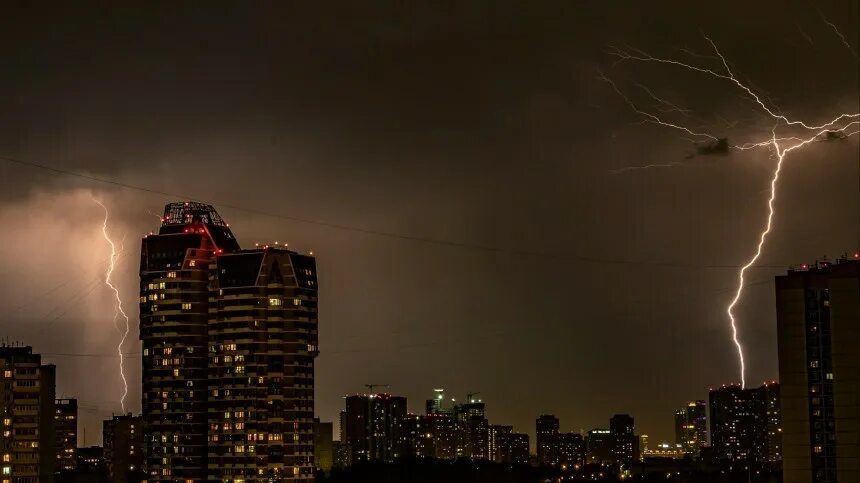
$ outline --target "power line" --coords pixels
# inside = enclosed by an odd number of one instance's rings
[[[436,238],[419,236],[310,219],[289,215],[269,212],[214,200],[204,200],[188,195],[173,193],[102,177],[95,176],[10,157],[0,156],[1,161],[44,170],[54,174],[70,176],[128,189],[171,198],[202,202],[221,207],[256,215],[339,230],[408,241],[493,253],[507,253],[527,257],[543,258],[557,261],[621,265],[635,265],[672,268],[737,269],[741,265],[713,264],[692,264],[688,263],[596,257],[576,255],[565,255],[527,250],[509,249],[493,246]],[[789,264],[783,265],[758,265],[751,268],[760,269],[785,269]]]

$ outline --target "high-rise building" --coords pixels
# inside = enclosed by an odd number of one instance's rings
[[[100,446],[90,446],[78,448],[78,460],[77,464],[79,473],[102,473],[105,468],[104,452],[104,448]]]
[[[529,438],[528,434],[518,433],[511,433],[503,436],[507,441],[502,446],[508,451],[503,460],[505,463],[514,464],[528,464],[530,452]]]
[[[586,441],[586,464],[611,464],[615,462],[615,440],[609,429],[593,429],[587,432]]]
[[[558,456],[559,464],[569,467],[579,468],[584,464],[585,458],[585,442],[581,434],[572,432],[566,433],[558,433],[556,443],[556,449]]]
[[[434,389],[434,398],[426,400],[425,407],[425,413],[429,415],[432,414],[450,414],[450,409],[445,409],[445,393],[443,388]]]
[[[208,476],[221,480],[245,480],[312,479],[314,474],[314,433],[313,429],[314,359],[317,354],[317,301],[315,259],[277,246],[268,246],[217,255],[211,265],[208,337],[209,345],[209,380],[208,417],[209,425]]]
[[[400,452],[401,456],[408,456],[416,458],[432,458],[446,460],[455,459],[457,455],[455,434],[457,426],[455,422],[449,415],[437,413],[425,415],[407,415],[401,422],[401,434],[402,448]]]
[[[696,456],[700,454],[702,448],[707,445],[707,404],[703,399],[689,402],[675,412],[675,444],[681,445],[686,453]]]
[[[559,463],[559,457],[557,449],[557,438],[559,431],[559,419],[553,415],[541,415],[536,420],[536,445],[537,457],[539,464],[548,465],[555,465]]]
[[[721,460],[740,461],[774,462],[780,459],[779,396],[779,384],[769,383],[757,388],[742,389],[739,385],[725,385],[709,392],[710,404],[711,445],[716,457]]]
[[[339,420],[338,418],[339,425],[338,429],[339,441],[345,443],[346,441],[346,411],[342,410],[339,414]]]
[[[57,461],[57,471],[74,471],[77,467],[77,440],[78,408],[77,399],[57,399],[55,402],[55,422]]]
[[[613,441],[613,461],[626,466],[630,464],[638,459],[638,439],[635,434],[634,419],[632,416],[625,414],[616,414],[610,420],[610,430]]]
[[[334,441],[332,446],[333,460],[333,468],[343,469],[344,468],[348,468],[352,464],[350,447],[348,443],[341,441]]]
[[[506,447],[509,442],[509,438],[507,436],[513,432],[513,426],[507,425],[488,425],[488,460],[499,463],[504,462],[506,456],[510,450]]]
[[[314,461],[317,469],[321,470],[325,474],[329,474],[333,466],[333,424],[330,422],[322,422],[315,417],[313,425],[314,430]]]
[[[143,343],[142,408],[148,437],[145,442],[147,475],[150,482],[198,481],[210,476],[220,480],[305,479],[313,478],[313,360],[317,353],[317,284],[314,259],[276,245],[241,251],[230,229],[211,206],[192,202],[167,204],[158,234],[144,237],[141,251],[140,336]]]
[[[2,458],[0,465],[0,481],[17,482],[52,482],[57,465],[55,418],[55,386],[56,370],[54,365],[42,365],[40,354],[34,354],[30,346],[2,346],[0,350],[0,372],[3,382],[0,386],[0,415],[2,419],[2,432],[0,436],[0,454]]]
[[[406,397],[384,394],[371,394],[353,395],[346,397],[346,426],[345,435],[351,451],[351,459],[353,463],[364,461],[392,461],[400,456],[400,451],[402,447],[401,422],[406,416],[407,403]]]
[[[860,349],[860,254],[853,260],[843,257],[834,263],[822,262],[792,270],[776,279],[777,327],[782,420],[784,483],[860,482]]]
[[[452,411],[457,427],[455,437],[457,448],[457,456],[469,458],[474,460],[489,459],[489,449],[488,432],[489,424],[486,418],[486,407],[482,400],[467,398],[466,402],[454,405]]]
[[[139,482],[147,477],[142,467],[144,460],[142,449],[144,444],[145,432],[143,425],[143,417],[130,414],[115,416],[108,420],[103,421],[103,444],[104,450],[103,455],[110,481],[114,483]]]

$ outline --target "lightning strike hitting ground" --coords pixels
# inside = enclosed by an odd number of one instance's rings
[[[123,414],[126,412],[125,405],[125,399],[128,393],[128,383],[124,371],[124,356],[122,348],[130,331],[130,321],[128,316],[124,310],[118,288],[113,284],[112,277],[116,267],[116,263],[120,256],[122,249],[117,250],[117,245],[111,238],[108,233],[107,226],[109,218],[109,212],[106,206],[100,201],[93,197],[93,201],[103,209],[104,213],[104,218],[102,226],[102,233],[104,238],[110,246],[111,252],[104,280],[105,285],[108,286],[114,295],[115,301],[114,310],[115,308],[114,323],[120,318],[126,323],[124,327],[117,327],[121,335],[120,341],[117,346],[117,352],[119,356],[119,371],[123,386],[123,392],[120,398],[120,402]]]
[[[705,36],[723,67],[724,73],[676,60],[654,57],[637,49],[623,50],[614,47],[610,54],[619,58],[616,64],[625,61],[635,61],[668,64],[728,81],[749,96],[774,123],[769,139],[730,146],[730,149],[743,151],[758,148],[766,148],[774,150],[777,160],[771,179],[767,207],[767,220],[760,232],[754,253],[738,271],[737,286],[732,299],[726,309],[732,332],[732,341],[737,350],[740,369],[741,386],[745,387],[745,364],[743,348],[738,335],[738,321],[734,311],[741,299],[746,285],[745,274],[760,258],[767,238],[773,227],[778,183],[785,159],[790,152],[816,142],[856,135],[860,130],[860,113],[841,113],[829,121],[818,124],[792,119],[769,108],[750,87],[736,78],[725,58],[711,39]],[[612,80],[600,73],[599,78],[608,83],[633,111],[642,116],[646,121],[684,132],[700,139],[717,140],[717,136],[704,132],[696,132],[685,126],[662,119],[659,115],[641,110],[617,86]],[[641,169],[679,165],[683,163],[666,163],[627,168],[613,171],[617,173],[636,168]],[[792,129],[794,135],[778,137],[776,132],[779,127]],[[840,33],[830,24],[848,47]],[[807,132],[805,136],[795,131]],[[651,97],[656,100],[654,95],[648,92]]]

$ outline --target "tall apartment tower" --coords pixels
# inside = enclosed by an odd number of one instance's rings
[[[613,448],[612,452],[614,462],[627,466],[638,459],[638,437],[635,436],[634,422],[634,418],[627,414],[615,414],[610,420],[610,430],[613,443]]]
[[[536,451],[539,464],[546,465],[556,465],[559,461],[559,456],[557,448],[557,439],[559,431],[559,419],[553,415],[541,415],[536,420]]]
[[[833,263],[825,262],[789,271],[786,275],[776,277],[776,293],[779,369],[782,392],[781,397],[784,483],[847,483],[860,481],[860,371],[860,255],[856,255],[852,261],[845,257]]]
[[[2,346],[0,350],[0,373],[2,380],[0,387],[0,417],[2,424],[0,435],[0,483],[53,482],[57,464],[55,418],[55,385],[56,371],[54,365],[42,365],[40,354],[34,354],[30,346]]]
[[[159,233],[143,238],[141,259],[140,336],[143,343],[142,406],[147,435],[145,465],[149,481],[254,481],[312,479],[313,469],[313,360],[317,353],[317,283],[314,259],[277,245],[241,250],[229,227],[210,205],[189,202],[167,204]]]
[[[754,461],[764,463],[776,463],[782,458],[781,443],[780,385],[772,381],[757,388],[742,388],[738,385],[725,385],[709,392],[710,407],[711,444],[718,459],[733,461]]]
[[[707,404],[703,399],[689,402],[675,412],[675,445],[681,445],[685,453],[697,456],[700,454],[702,448],[707,445]]]
[[[365,394],[348,396],[345,401],[346,415],[346,442],[350,446],[352,462],[371,461],[392,461],[398,458],[402,449],[402,422],[406,417],[407,402],[405,397],[382,393],[380,394]]]
[[[57,471],[71,471],[77,469],[77,440],[78,408],[77,399],[58,399],[54,402],[56,407],[55,414],[55,426],[57,461]]]

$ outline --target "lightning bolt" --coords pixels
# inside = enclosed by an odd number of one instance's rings
[[[123,414],[126,412],[125,405],[125,399],[128,393],[128,383],[124,371],[124,356],[122,348],[130,331],[130,320],[124,309],[118,288],[114,284],[112,279],[116,264],[122,251],[122,246],[117,250],[117,245],[108,234],[108,230],[109,212],[105,204],[94,197],[91,199],[102,208],[104,212],[104,218],[102,226],[102,235],[110,247],[111,251],[104,279],[104,283],[113,292],[115,300],[114,309],[115,309],[114,322],[116,325],[117,320],[121,318],[125,321],[125,328],[117,327],[121,335],[120,341],[117,346],[117,351],[119,358],[119,371],[123,386],[123,392],[120,398],[120,402]]]
[[[860,113],[840,113],[830,120],[816,123],[793,119],[775,111],[764,102],[754,90],[735,76],[726,59],[711,39],[704,35],[722,66],[723,72],[677,60],[655,57],[637,49],[625,50],[613,47],[609,54],[618,58],[615,64],[626,61],[636,61],[671,65],[730,82],[754,101],[762,112],[774,122],[770,138],[731,146],[730,149],[741,151],[760,148],[772,149],[777,158],[770,182],[766,222],[760,232],[754,253],[738,271],[736,290],[726,309],[732,332],[732,341],[737,351],[740,369],[741,387],[745,387],[745,363],[743,347],[739,338],[738,319],[734,312],[743,295],[746,285],[745,273],[755,265],[761,256],[767,239],[772,230],[776,213],[777,187],[786,157],[791,152],[835,135],[846,137],[856,135],[860,130]],[[601,74],[597,77],[608,83],[633,111],[642,116],[645,121],[680,131],[700,139],[716,141],[719,137],[661,118],[658,114],[644,111],[622,92],[612,80]],[[806,136],[794,132],[787,136],[778,136],[776,130],[780,127],[805,132]],[[676,165],[681,163],[647,165],[614,171],[619,172],[631,169],[643,169]],[[647,91],[652,99],[660,101],[651,92]],[[660,110],[664,115],[672,110]]]

